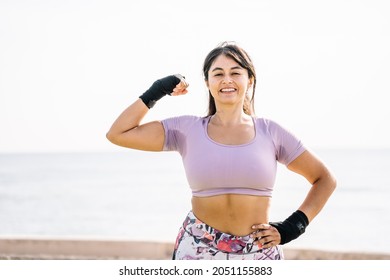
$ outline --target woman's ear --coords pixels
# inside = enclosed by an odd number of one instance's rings
[[[253,77],[249,79],[248,88],[251,88],[253,86],[254,82],[254,78]]]

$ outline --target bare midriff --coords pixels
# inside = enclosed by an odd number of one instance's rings
[[[268,217],[271,197],[236,194],[226,194],[207,197],[192,197],[192,210],[194,214],[199,220],[220,231],[237,236],[244,236],[253,232],[252,226],[256,224],[268,223]]]

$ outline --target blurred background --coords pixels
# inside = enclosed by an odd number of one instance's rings
[[[207,92],[202,75],[202,62],[209,51],[223,41],[235,41],[251,54],[257,70],[256,111],[258,116],[273,119],[292,131],[327,163],[338,179],[338,188],[322,213],[308,229],[307,234],[289,246],[339,250],[390,252],[390,246],[386,239],[390,232],[388,216],[390,143],[389,121],[390,113],[386,100],[390,90],[390,3],[384,0],[276,1],[241,0],[205,1],[152,0],[136,1],[104,0],[98,1],[0,0],[0,236],[96,236],[145,240],[174,240],[177,229],[190,207],[190,194],[179,156],[173,153],[149,153],[127,150],[113,145],[106,140],[105,134],[116,117],[157,79],[173,73],[184,74],[190,84],[188,96],[163,98],[148,114],[145,121],[185,114],[206,115]],[[274,197],[272,219],[282,219],[299,205],[308,188],[308,184],[281,166]],[[157,226],[160,230],[159,237],[153,232]]]

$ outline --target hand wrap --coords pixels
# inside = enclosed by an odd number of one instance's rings
[[[276,228],[280,234],[281,236],[281,243],[279,244],[284,244],[289,242],[297,238],[302,234],[306,231],[305,230],[309,223],[309,221],[307,217],[302,211],[298,210],[297,210],[284,221],[282,222],[270,222],[270,225]]]
[[[157,101],[166,95],[170,95],[177,84],[179,84],[181,80],[177,76],[173,75],[171,75],[164,78],[155,81],[149,89],[139,97],[143,102],[149,109],[153,107]]]

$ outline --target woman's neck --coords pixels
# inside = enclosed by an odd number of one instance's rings
[[[215,114],[211,116],[211,120],[212,124],[220,126],[230,126],[239,125],[245,123],[247,123],[252,118],[250,116],[244,113],[242,109],[236,110],[228,110],[224,109],[226,110],[218,110]]]

